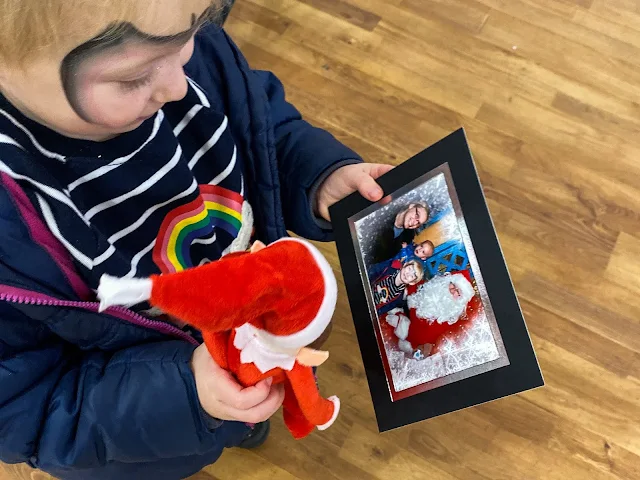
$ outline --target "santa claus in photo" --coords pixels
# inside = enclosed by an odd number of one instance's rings
[[[394,334],[398,342],[398,348],[410,356],[419,360],[436,353],[439,342],[445,337],[454,338],[462,332],[481,307],[481,301],[477,298],[468,270],[439,275],[426,282],[413,286],[408,289],[407,305],[409,309],[409,318],[400,309],[392,310],[385,318],[386,322],[394,328]]]

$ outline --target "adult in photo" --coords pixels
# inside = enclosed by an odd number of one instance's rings
[[[417,232],[422,226],[426,224],[429,218],[429,207],[423,203],[412,203],[401,208],[394,217],[393,225],[389,229],[384,229],[377,239],[372,255],[371,262],[373,264],[384,262],[392,258],[404,247],[412,244]]]
[[[426,282],[413,286],[408,287],[407,305],[409,310],[409,317],[399,310],[391,310],[385,319],[387,323],[394,327],[394,333],[398,340],[398,348],[415,359],[421,359],[435,354],[442,339],[448,337],[454,340],[464,332],[481,307],[481,302],[475,292],[468,270],[439,275]]]

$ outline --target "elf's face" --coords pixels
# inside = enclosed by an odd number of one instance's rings
[[[187,82],[183,68],[192,55],[194,47],[194,35],[205,19],[222,24],[233,1],[225,0],[193,0],[194,11],[171,15],[175,0],[156,0],[158,15],[152,15],[136,24],[125,22],[104,24],[99,31],[88,32],[86,40],[55,57],[45,58],[35,61],[23,70],[10,72],[2,77],[2,91],[13,104],[29,117],[69,137],[96,140],[104,140],[134,129],[157,112],[166,103],[182,99],[187,91]]]

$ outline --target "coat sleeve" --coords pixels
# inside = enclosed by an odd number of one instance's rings
[[[67,342],[55,333],[55,320],[50,328],[9,304],[0,301],[0,460],[9,463],[26,462],[45,471],[60,472],[69,469],[95,468],[112,462],[139,463],[209,452],[225,441],[216,437],[218,423],[201,410],[190,365],[190,358],[195,347],[182,341],[160,341],[109,352],[98,350],[85,351]]]
[[[362,162],[361,157],[344,145],[328,132],[313,126],[303,119],[298,110],[286,100],[283,85],[273,73],[266,71],[254,70],[255,74],[260,78],[270,105],[271,121],[274,128],[276,151],[278,162],[285,221],[287,228],[302,236],[315,240],[331,240],[331,227],[329,223],[317,218],[314,212],[315,197],[318,187],[329,175],[342,166]]]
[[[371,281],[375,281],[390,267],[392,262],[390,259],[386,261],[380,262],[372,265],[367,269],[368,276]]]

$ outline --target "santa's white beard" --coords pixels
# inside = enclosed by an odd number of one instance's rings
[[[407,300],[409,308],[415,309],[417,316],[422,319],[435,321],[441,324],[447,323],[452,324],[456,323],[465,312],[467,305],[474,295],[474,291],[473,287],[465,277],[459,274],[455,275],[446,275],[435,277],[422,285],[416,293],[409,296]],[[454,299],[449,290],[450,283],[454,283],[461,293],[460,298]]]

